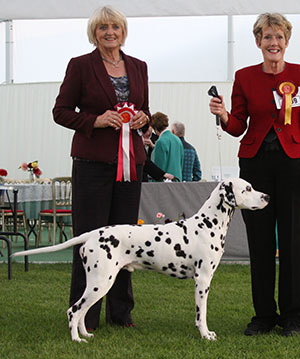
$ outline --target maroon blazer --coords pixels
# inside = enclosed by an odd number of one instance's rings
[[[284,121],[280,118],[279,114],[280,110],[276,108],[273,92],[282,82],[289,81],[293,82],[297,88],[300,86],[300,65],[296,64],[286,63],[286,67],[283,72],[276,75],[263,72],[261,64],[244,68],[236,72],[232,95],[232,106],[227,126],[222,125],[223,129],[234,136],[240,136],[246,131],[245,136],[241,139],[239,152],[238,156],[242,158],[249,158],[254,157],[268,132],[273,127],[286,154],[292,158],[300,158],[300,107],[292,107],[292,114],[291,125],[284,125]]]
[[[118,103],[114,88],[108,75],[102,60],[99,50],[97,48],[91,53],[71,59],[68,65],[65,77],[60,89],[53,111],[54,121],[63,126],[75,130],[72,143],[71,156],[92,160],[110,163],[115,162],[117,157],[119,138],[119,132],[111,127],[103,128],[94,128],[93,126],[97,116],[102,114],[108,110],[114,110],[114,106]],[[128,77],[130,90],[129,102],[134,104],[136,110],[142,110],[150,117],[148,97],[148,80],[147,67],[146,63],[135,58],[122,53]],[[140,164],[145,162],[145,154],[142,140],[136,130],[132,130],[132,134],[136,163]]]

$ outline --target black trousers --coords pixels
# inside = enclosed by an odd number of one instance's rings
[[[137,165],[137,170],[138,182],[116,182],[116,175],[117,165],[83,160],[79,159],[73,159],[72,181],[73,195],[72,205],[74,234],[77,236],[81,234],[98,228],[106,225],[117,224],[137,224],[139,207],[141,188],[142,165]],[[132,322],[131,315],[131,311],[134,306],[134,301],[131,282],[131,274],[126,270],[121,270],[118,275],[114,284],[106,296],[106,321],[122,325]],[[73,260],[70,299],[70,306],[74,304],[82,295],[86,286],[86,282],[85,273],[79,253],[80,244],[73,248]],[[86,316],[85,323],[88,328],[98,328],[99,322],[102,300],[99,300],[96,304],[91,307]]]
[[[240,158],[240,177],[251,183],[255,189],[271,195],[270,204],[262,210],[255,211],[243,210],[242,214],[246,225],[251,264],[251,273],[253,304],[257,318],[273,321],[278,318],[277,309],[277,302],[275,298],[276,272],[276,262],[275,258],[276,248],[276,222],[278,227],[279,262],[280,260],[279,271],[278,303],[280,314],[279,323],[284,325],[284,322],[290,319],[299,318],[300,312],[300,159],[291,159],[284,152],[280,145],[277,150],[267,151],[264,144],[255,157],[250,159]]]

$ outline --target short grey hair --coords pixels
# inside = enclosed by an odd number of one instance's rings
[[[172,124],[172,129],[175,135],[179,137],[184,137],[185,133],[185,127],[183,123],[180,122],[176,122]]]
[[[104,6],[104,7],[97,9],[92,15],[89,19],[88,24],[87,31],[89,42],[97,47],[97,42],[95,34],[97,27],[101,24],[105,24],[110,21],[118,25],[122,28],[123,36],[121,45],[123,46],[125,42],[127,36],[128,30],[127,20],[125,15],[119,11],[109,6]]]

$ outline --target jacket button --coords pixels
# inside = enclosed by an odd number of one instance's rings
[[[277,131],[280,132],[281,132],[281,128],[277,128]]]

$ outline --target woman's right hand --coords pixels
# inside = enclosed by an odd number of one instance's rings
[[[220,101],[220,99],[215,97],[211,98],[209,105],[210,109],[210,112],[215,115],[218,115],[223,123],[226,125],[228,121],[228,113],[227,113],[223,99],[223,96],[220,96],[220,97],[222,101]]]
[[[94,128],[98,128],[113,127],[114,129],[118,129],[121,128],[122,124],[122,118],[120,114],[116,111],[107,110],[104,114],[97,116],[97,117],[94,123]]]

